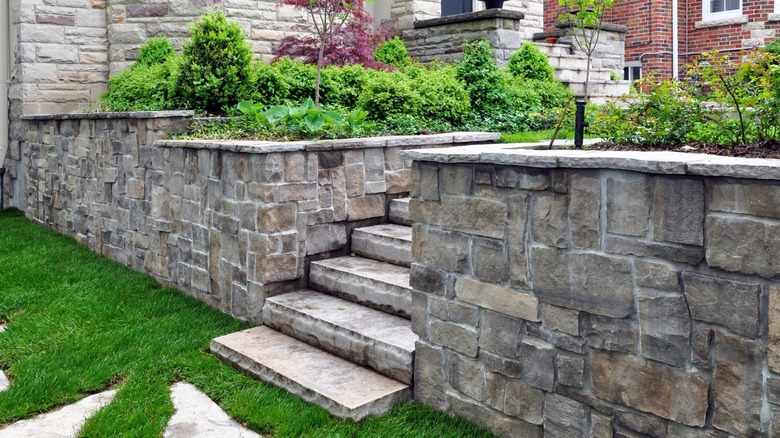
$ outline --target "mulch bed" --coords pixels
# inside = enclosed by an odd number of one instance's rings
[[[780,159],[780,142],[776,141],[769,141],[765,142],[744,145],[734,146],[730,148],[725,148],[721,146],[702,142],[690,143],[684,145],[670,146],[663,146],[652,148],[645,148],[633,145],[611,145],[603,143],[589,146],[589,149],[600,150],[635,151],[670,151],[696,153],[702,153],[715,155],[739,157],[754,158],[769,158]]]

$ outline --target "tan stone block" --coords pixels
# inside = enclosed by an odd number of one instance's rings
[[[769,369],[773,372],[780,373],[780,287],[776,286],[769,287],[769,306],[768,313],[769,317],[768,336],[768,341],[767,352]]]
[[[280,204],[258,207],[258,230],[266,232],[275,232],[293,228],[296,220],[296,205],[292,203],[287,204]]]
[[[531,321],[540,321],[539,314],[539,303],[537,299],[529,294],[485,283],[465,277],[460,277],[456,284],[456,296],[459,300],[501,313]]]

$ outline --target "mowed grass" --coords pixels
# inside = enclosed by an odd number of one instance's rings
[[[283,391],[247,377],[207,353],[211,338],[246,328],[241,322],[173,289],[163,288],[151,279],[95,254],[71,239],[29,221],[17,210],[0,211],[0,321],[8,321],[7,331],[0,335],[0,366],[12,380],[11,389],[0,394],[0,423],[7,424],[75,401],[89,394],[112,388],[119,389],[115,400],[89,420],[81,432],[81,436],[108,437],[122,436],[159,437],[173,412],[168,386],[174,381],[184,380],[197,385],[240,422],[262,434],[283,437],[369,437],[455,437],[488,436],[487,431],[414,402],[400,406],[388,415],[369,419],[359,424],[333,419],[321,408],[310,405]]]

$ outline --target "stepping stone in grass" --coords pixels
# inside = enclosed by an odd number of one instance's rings
[[[77,402],[54,411],[42,414],[32,418],[18,421],[0,430],[0,438],[20,438],[25,437],[50,438],[75,437],[87,419],[97,411],[111,402],[116,394],[116,390],[109,390],[87,397]]]
[[[179,382],[171,386],[171,397],[175,410],[163,434],[164,438],[201,438],[220,437],[243,438],[262,438],[259,434],[243,427],[226,413],[205,394],[191,384],[183,382]]]

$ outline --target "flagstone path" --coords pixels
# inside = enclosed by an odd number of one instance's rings
[[[32,418],[18,421],[0,430],[0,438],[52,438],[75,437],[87,419],[98,410],[111,402],[116,392],[112,390],[89,396],[77,402],[54,411],[39,415]]]

